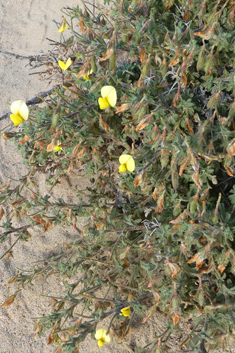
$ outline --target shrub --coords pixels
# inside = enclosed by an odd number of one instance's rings
[[[36,330],[39,334],[51,328],[49,341],[59,344],[58,351],[74,352],[90,332],[101,347],[107,341],[111,328],[120,338],[124,338],[131,326],[134,313],[144,315],[143,324],[158,310],[169,317],[167,331],[145,347],[138,348],[138,352],[163,352],[163,343],[174,330],[185,334],[180,346],[199,352],[222,349],[231,346],[234,329],[235,280],[234,221],[235,190],[234,185],[235,125],[235,83],[234,74],[235,28],[234,23],[235,1],[119,0],[111,3],[109,13],[77,8],[65,10],[66,26],[71,33],[70,39],[56,46],[61,59],[60,65],[52,61],[48,64],[48,73],[59,74],[63,81],[44,100],[46,105],[31,107],[29,120],[23,123],[15,133],[5,133],[5,137],[14,139],[29,168],[29,173],[13,190],[8,183],[1,193],[1,216],[3,216],[5,202],[11,203],[13,215],[28,217],[30,223],[15,229],[10,222],[3,223],[5,230],[0,241],[5,241],[14,233],[22,240],[27,240],[30,228],[39,225],[45,230],[57,224],[71,225],[78,230],[78,239],[62,249],[60,253],[48,260],[47,266],[34,267],[30,276],[20,273],[14,280],[23,287],[38,275],[48,276],[52,270],[72,279],[79,273],[83,274],[79,282],[70,283],[62,300],[55,299],[51,314],[39,319]],[[32,178],[38,170],[46,172],[50,166],[53,170],[46,181],[54,187],[63,175],[90,177],[90,186],[86,188],[88,192],[77,190],[78,203],[70,204],[61,199],[52,203],[49,196],[32,195]],[[104,331],[96,332],[97,323],[106,318],[110,318],[110,324]],[[79,320],[74,313],[79,303],[85,308]],[[191,332],[186,336],[181,324],[187,321]],[[97,295],[105,288],[112,293],[111,297]],[[119,313],[126,313],[125,324],[121,327]],[[83,218],[83,228],[79,230],[76,223]],[[14,299],[13,295],[4,305],[10,305]],[[62,339],[62,333],[68,335],[67,340]]]

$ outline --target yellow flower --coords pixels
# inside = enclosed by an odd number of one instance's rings
[[[53,148],[54,153],[55,152],[57,152],[63,149],[59,146],[61,145],[59,144]]]
[[[131,172],[134,171],[135,167],[135,162],[131,155],[121,155],[119,158],[120,165],[119,168],[119,172],[125,172],[127,170]]]
[[[101,110],[108,108],[110,106],[114,107],[116,105],[117,97],[116,89],[112,86],[103,86],[101,90],[101,96],[103,96],[98,99],[98,103]]]
[[[128,307],[126,307],[122,309],[121,310],[122,315],[126,317],[130,317],[131,316],[130,307],[129,305]]]
[[[94,71],[90,70],[89,73],[86,74],[83,78],[86,80],[90,80],[90,76],[89,75]]]
[[[25,102],[21,100],[17,100],[12,103],[10,109],[12,114],[10,114],[10,118],[15,126],[17,126],[23,122],[25,119],[25,121],[28,120],[29,111],[27,106]]]
[[[69,28],[66,20],[64,19],[66,18],[64,18],[58,31],[58,33],[61,33],[65,30]]]
[[[111,341],[110,337],[111,336],[107,334],[107,330],[105,329],[99,329],[101,330],[97,330],[95,334],[95,337],[98,342],[97,343],[100,349],[103,345],[105,344],[103,343],[109,342]]]
[[[68,58],[68,59],[65,64],[63,61],[59,60],[58,63],[61,69],[65,71],[69,68],[72,63],[71,58]]]

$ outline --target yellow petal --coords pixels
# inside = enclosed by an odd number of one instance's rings
[[[135,162],[133,158],[132,157],[127,161],[126,166],[127,170],[131,172],[134,171],[135,167]]]
[[[113,89],[109,94],[107,99],[110,105],[113,107],[116,105],[117,97],[116,89],[114,87]]]
[[[72,63],[72,62],[71,58],[68,58],[65,65],[65,70],[67,70],[67,69]]]
[[[83,78],[86,80],[90,80],[90,76],[89,75],[94,71],[90,70],[88,74],[86,74]]]
[[[53,150],[55,152],[59,152],[57,151],[62,150],[62,148],[58,145],[54,147]]]
[[[132,158],[132,156],[127,154],[124,154],[120,156],[119,159],[120,164],[124,164],[127,163],[130,158]]]
[[[110,342],[111,340],[110,335],[107,334],[107,330],[105,329],[99,329],[101,330],[97,330],[95,336],[95,338],[99,341],[104,341],[103,342],[102,346],[104,343],[105,342]],[[99,344],[99,343],[98,341],[98,346]],[[101,345],[101,342],[100,343]]]
[[[22,100],[18,100],[16,101],[15,101],[11,104],[10,109],[12,113],[12,114],[17,115],[19,111],[21,103],[23,102]]]
[[[59,60],[58,63],[60,67],[63,71],[66,71],[68,68],[72,63],[71,58],[68,58],[68,59],[65,64],[63,61]]]
[[[101,91],[101,95],[102,97],[107,99],[108,95],[114,90],[116,89],[112,86],[105,86],[103,87],[102,87]]]
[[[58,31],[58,33],[61,33],[65,30],[69,28],[67,23],[65,19],[63,19],[63,20],[60,27]]]
[[[125,165],[126,164],[123,164],[119,166],[119,172],[121,173],[126,171],[127,169]]]
[[[66,65],[63,61],[59,60],[58,63],[60,68],[65,71],[65,65]]]
[[[101,98],[101,96],[98,100],[98,102],[100,109],[103,109],[101,110],[108,108],[110,105],[106,99],[105,98]]]
[[[20,116],[26,121],[28,120],[29,110],[25,102],[23,101],[20,106],[19,113]]]
[[[23,122],[24,120],[21,116],[13,114],[10,114],[10,118],[14,125],[17,126]]]
[[[101,338],[102,339],[99,339],[97,343],[99,348],[100,348],[104,345],[105,341]]]
[[[129,305],[128,307],[126,307],[122,309],[121,308],[122,315],[126,317],[130,317],[131,316],[130,307]]]
[[[103,338],[104,335],[106,335],[107,331],[106,329],[100,329],[96,331],[95,335],[95,339],[98,340],[102,338]]]
[[[102,338],[104,330],[106,334],[106,330],[104,329],[100,329],[96,331],[95,335],[95,339],[98,340],[101,338]]]

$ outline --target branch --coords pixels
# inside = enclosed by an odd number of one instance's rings
[[[2,237],[12,233],[27,229],[28,228],[32,225],[29,224],[28,225],[17,228],[14,228],[8,231],[6,231],[1,234],[0,233],[0,237]]]
[[[48,55],[39,55],[29,56],[25,56],[18,54],[13,53],[11,52],[0,50],[0,53],[7,55],[13,56],[17,59],[26,59],[30,61],[30,62],[35,61],[44,61],[47,56]]]
[[[160,150],[150,161],[150,162],[138,171],[138,174],[142,171],[146,169],[156,160],[160,153]]]
[[[38,104],[43,102],[43,99],[41,98],[44,98],[49,95],[55,90],[58,88],[61,88],[62,84],[58,84],[51,89],[50,90],[39,93],[38,95],[26,102],[26,106]],[[0,117],[0,121],[4,119],[8,118],[11,113],[12,112],[9,112]],[[67,83],[67,82],[63,84],[64,87],[65,86],[67,87],[71,86],[71,83]]]

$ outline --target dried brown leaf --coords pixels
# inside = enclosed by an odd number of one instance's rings
[[[157,207],[156,207],[154,212],[161,213],[163,209],[164,205],[164,191],[163,193],[158,199],[157,203]]]
[[[200,253],[196,253],[189,261],[188,259],[188,263],[191,263],[196,262],[196,269],[197,267],[198,271],[205,262],[204,258],[201,257]]]
[[[26,199],[27,198],[23,198],[21,199],[16,201],[10,204],[14,207],[16,207],[23,203]]]
[[[179,64],[179,58],[176,58],[172,61],[171,62],[168,66],[169,67],[171,67],[177,64],[178,62]]]
[[[173,319],[173,324],[176,325],[179,321],[180,317],[178,315],[174,314]]]
[[[41,216],[36,216],[32,217],[35,222],[36,220],[36,223],[41,224],[44,228],[45,224],[45,223]]]
[[[181,270],[178,264],[170,262],[168,261],[170,260],[166,260],[165,263],[167,273],[170,274],[171,278],[173,278],[177,279],[177,275],[180,271]]]
[[[192,176],[192,178],[194,182],[199,189],[201,189],[201,185],[199,179],[199,171],[196,171]]]
[[[181,222],[186,219],[187,215],[187,211],[188,212],[186,208],[177,218],[169,222],[171,224],[177,224]]]
[[[143,130],[148,124],[152,117],[152,114],[150,114],[148,115],[142,119],[138,125],[137,124],[136,131],[138,131]]]
[[[142,321],[143,324],[147,322],[152,315],[153,315],[156,310],[156,305],[153,305],[149,310],[147,313],[147,314]]]
[[[83,77],[89,73],[91,69],[90,61],[87,59],[87,61],[85,65],[83,65],[83,67],[79,73],[76,77],[79,78]]]
[[[119,107],[118,108],[116,112],[117,113],[121,113],[127,110],[128,108],[128,104],[124,103],[126,104],[123,104]]]
[[[214,33],[215,22],[212,27],[206,30],[202,31],[201,31],[194,33],[194,35],[199,36],[205,40],[210,40]]]
[[[42,152],[42,151],[45,147],[46,146],[46,142],[42,141],[43,140],[40,140],[36,141],[33,148],[35,149],[39,147],[40,147],[40,151]]]
[[[5,308],[11,305],[11,303],[12,305],[15,299],[16,295],[13,295],[9,297],[9,299],[2,304],[2,307]]]
[[[155,187],[153,194],[153,199],[156,200],[157,200],[158,195],[159,193]]]
[[[79,153],[77,157],[77,159],[80,159],[84,154],[87,150],[86,146],[85,148],[84,146],[81,151]]]
[[[221,264],[218,265],[218,270],[220,274],[221,276],[222,274],[225,269],[227,267]]]
[[[108,48],[108,49],[105,54],[100,60],[100,61],[104,61],[110,58],[112,55],[114,51],[114,49],[112,48]]]
[[[234,176],[233,171],[234,170],[230,167],[226,167],[225,165],[225,170],[226,170],[228,175],[230,176]]]
[[[56,145],[54,141],[52,141],[47,147],[47,151],[48,153],[52,151]]]
[[[142,183],[144,170],[140,172],[136,177],[134,181],[134,186],[136,187],[140,185]]]
[[[21,140],[20,145],[22,145],[30,139],[30,136],[26,136]]]
[[[105,123],[101,117],[100,116],[99,122],[100,126],[107,132],[111,131],[110,130],[109,126]]]
[[[80,148],[80,144],[78,144],[74,147],[73,152],[71,156],[71,158],[74,158],[77,154]]]
[[[141,47],[137,48],[139,49],[140,57],[141,64],[146,58],[146,54],[143,48]]]
[[[39,322],[38,321],[35,325],[35,331],[34,329],[33,339],[36,335],[40,330],[41,326]]]
[[[5,212],[3,207],[1,204],[0,209],[0,220],[1,220]]]

